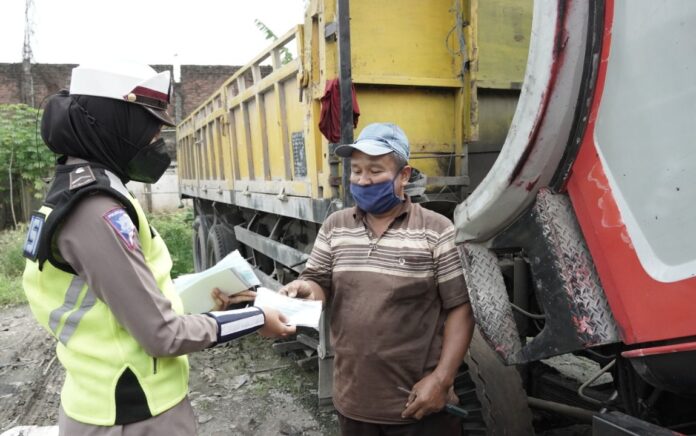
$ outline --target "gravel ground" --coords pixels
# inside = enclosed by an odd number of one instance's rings
[[[254,334],[239,341],[191,355],[190,398],[197,416],[200,435],[338,435],[337,422],[333,411],[320,411],[316,405],[316,374],[301,371],[291,359],[276,355],[272,350],[269,342]],[[55,342],[34,320],[26,305],[0,310],[0,433],[12,427],[22,425],[54,425],[57,420],[60,390],[65,373],[55,358]]]

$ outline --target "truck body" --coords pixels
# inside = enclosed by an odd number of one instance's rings
[[[484,5],[439,0],[425,4],[415,1],[401,3],[350,1],[350,39],[341,56],[336,2],[310,1],[304,24],[291,30],[225,82],[220,89],[177,126],[181,194],[186,196],[240,206],[321,224],[327,210],[343,207],[342,167],[332,154],[334,146],[319,131],[321,104],[327,81],[340,77],[340,56],[349,67],[361,112],[357,129],[372,122],[388,120],[407,126],[414,164],[427,177],[428,200],[459,202],[484,171],[469,175],[471,159],[489,162],[504,140],[523,78],[531,19],[531,2],[518,5],[511,1],[492,1]],[[288,52],[296,54],[289,62],[284,56]]]

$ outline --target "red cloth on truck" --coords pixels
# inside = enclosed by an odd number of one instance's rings
[[[325,93],[321,100],[321,111],[320,115],[319,128],[323,135],[332,143],[339,143],[341,136],[341,112],[339,79],[334,79],[326,81]],[[356,95],[355,87],[352,85],[353,127],[357,127],[360,112]]]

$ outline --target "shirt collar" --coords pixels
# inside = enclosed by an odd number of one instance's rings
[[[406,195],[406,200],[396,207],[400,208],[399,213],[395,216],[394,220],[403,218],[408,215],[411,210],[412,204],[410,197]],[[353,218],[357,221],[362,221],[366,216],[368,214],[357,206],[357,205],[353,207]]]

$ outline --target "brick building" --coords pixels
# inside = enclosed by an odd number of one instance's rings
[[[185,117],[216,90],[228,78],[238,70],[240,66],[214,65],[182,65],[180,70],[181,74],[179,83],[175,84],[174,97],[169,112],[173,116]],[[71,64],[33,64],[31,68],[31,81],[33,86],[34,100],[34,106],[38,107],[45,97],[69,86],[71,70],[77,65]],[[29,99],[23,95],[23,87],[25,80],[21,63],[0,63],[0,104],[7,103],[30,103]],[[170,70],[174,68],[170,65],[152,65],[157,71]],[[180,107],[180,113],[176,113],[176,107]]]

